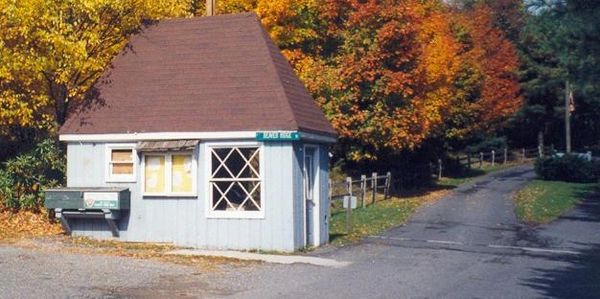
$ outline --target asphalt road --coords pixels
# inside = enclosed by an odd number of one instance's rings
[[[405,225],[391,230],[381,235],[370,237],[360,244],[334,250],[325,248],[313,254],[353,263],[345,268],[332,268],[304,265],[279,265],[269,264],[220,271],[216,273],[196,273],[190,268],[156,262],[109,257],[86,257],[70,255],[64,263],[62,255],[45,256],[12,248],[0,248],[0,298],[79,297],[103,297],[111,298],[130,297],[156,298],[177,297],[293,298],[600,298],[600,205],[596,199],[589,200],[552,224],[535,228],[525,227],[516,222],[510,195],[534,176],[531,167],[521,167],[487,176],[471,184],[460,187],[450,196],[421,210]],[[98,278],[111,275],[115,277],[104,283]],[[84,268],[82,262],[92,266]]]
[[[362,244],[324,254],[324,256],[354,262],[351,266],[340,269],[329,269],[297,265],[292,267],[268,266],[261,269],[248,279],[246,291],[234,294],[240,298],[304,298],[308,297],[327,298],[600,298],[600,208],[595,200],[588,201],[560,219],[545,227],[531,228],[520,225],[515,218],[511,195],[534,176],[531,167],[525,166],[487,176],[473,183],[458,188],[453,195],[421,210],[405,225],[391,230],[382,235],[369,238]]]

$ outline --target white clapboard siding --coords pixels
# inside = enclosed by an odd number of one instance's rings
[[[198,166],[198,198],[142,198],[140,190],[143,171],[138,163],[137,179],[135,183],[106,183],[105,178],[105,143],[69,143],[67,149],[67,187],[127,187],[131,192],[131,209],[129,214],[119,221],[120,235],[119,239],[127,241],[171,242],[177,245],[216,249],[254,249],[292,251],[303,247],[304,228],[302,188],[302,170],[301,144],[294,145],[290,142],[270,142],[263,145],[264,162],[263,173],[265,216],[261,219],[209,218],[205,217],[205,209],[208,202],[206,198],[207,176],[202,165]],[[101,238],[113,238],[104,221],[74,220],[73,225],[73,234]],[[320,197],[322,201],[327,199],[328,158],[326,148],[320,147]],[[201,142],[197,152],[199,164],[205,163],[206,146]],[[327,215],[328,204],[321,202],[321,215]],[[322,240],[326,240],[326,229],[321,229]]]

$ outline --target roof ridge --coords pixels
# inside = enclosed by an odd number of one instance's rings
[[[212,20],[220,18],[236,18],[256,16],[256,13],[252,12],[241,12],[239,13],[225,14],[210,16],[199,16],[183,17],[179,17],[167,18],[159,20],[158,23],[167,23],[188,22],[192,22],[205,21]]]

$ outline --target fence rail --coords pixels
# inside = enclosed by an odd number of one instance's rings
[[[474,167],[482,168],[484,163],[490,163],[492,167],[498,164],[504,164],[515,161],[522,162],[530,159],[542,157],[547,154],[552,154],[556,151],[553,146],[546,146],[546,147],[511,149],[505,148],[498,150],[493,150],[486,152],[459,154],[454,160],[461,166],[470,169]],[[436,178],[440,179],[444,172],[444,164],[442,159],[438,159],[435,169]]]

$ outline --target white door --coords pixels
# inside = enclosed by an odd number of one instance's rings
[[[303,173],[305,209],[305,245],[316,245],[315,225],[316,201],[315,181],[316,173],[316,163],[315,159],[316,149],[315,147],[305,147],[304,160],[304,169]]]

